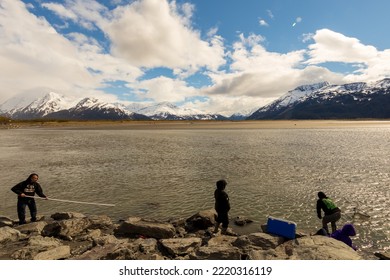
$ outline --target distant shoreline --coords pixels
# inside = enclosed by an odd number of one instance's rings
[[[191,121],[187,120],[179,121],[128,121],[123,121],[14,121],[2,126],[2,128],[12,128],[16,129],[20,128],[31,129],[113,129],[136,130],[173,129],[285,129],[322,128],[336,128],[359,127],[390,127],[390,120],[266,120],[244,121]]]

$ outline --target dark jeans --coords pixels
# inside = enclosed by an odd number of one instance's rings
[[[37,209],[35,201],[33,198],[19,198],[17,204],[17,209],[19,221],[19,224],[24,224],[26,223],[25,214],[26,206],[28,207],[31,215],[31,221],[34,222],[36,221]]]
[[[222,223],[222,227],[227,229],[229,222],[228,212],[217,212],[217,217],[216,219],[217,223]]]

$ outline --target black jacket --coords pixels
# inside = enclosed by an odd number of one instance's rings
[[[224,190],[216,189],[214,193],[215,201],[215,210],[218,212],[228,212],[230,209],[230,205],[229,198],[227,194]]]
[[[41,197],[46,198],[46,197],[43,193],[43,191],[39,183],[35,182],[30,182],[26,180],[27,181],[23,181],[11,188],[12,191],[17,194],[19,199],[21,199],[20,194],[24,193],[26,195],[30,196],[34,196],[36,192],[36,194]]]

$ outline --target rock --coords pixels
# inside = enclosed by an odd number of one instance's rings
[[[35,255],[33,259],[36,260],[55,260],[68,258],[70,255],[70,246],[61,246],[41,252]]]
[[[390,260],[390,252],[375,252],[375,254],[373,254],[381,260]]]
[[[68,240],[72,240],[75,236],[80,235],[93,223],[87,218],[76,218],[74,219],[70,219],[66,220],[56,221],[45,226],[42,232],[42,236],[52,236],[57,237]]]
[[[68,259],[75,260],[99,260],[105,257],[111,252],[118,248],[118,244],[113,243],[102,246],[97,246],[87,251],[80,255],[71,257]]]
[[[90,224],[89,228],[94,229],[103,229],[108,230],[106,229],[111,229],[115,226],[114,225],[111,219],[106,215],[92,215],[87,218],[91,221],[91,226]]]
[[[162,260],[167,259],[174,260],[239,260],[243,259],[258,260],[347,260],[363,259],[358,252],[341,242],[335,239],[323,236],[305,236],[290,240],[262,232],[257,232],[246,235],[236,236],[213,234],[211,228],[199,229],[213,223],[214,209],[200,212],[186,220],[176,220],[170,223],[147,220],[137,217],[131,217],[119,224],[114,224],[108,216],[92,216],[82,217],[84,214],[69,212],[55,216],[57,220],[47,223],[43,221],[19,226],[12,228],[8,226],[0,227],[0,259],[10,259],[33,260],[38,259],[53,260],[57,259],[88,260]],[[375,253],[379,259],[390,259],[389,252]],[[190,233],[185,229],[191,229]]]
[[[0,216],[0,227],[4,227],[6,226],[11,227],[16,223],[11,219],[9,218],[4,216]]]
[[[288,241],[278,246],[275,251],[277,252],[279,259],[311,260],[359,260],[363,258],[360,255],[350,247],[342,242],[335,239],[324,236],[308,236]]]
[[[112,243],[117,243],[120,241],[115,236],[111,235],[107,235],[103,236],[93,237],[92,236],[93,246],[103,246]]]
[[[17,241],[24,236],[21,232],[17,230],[7,226],[0,228],[0,244],[2,243],[9,242],[13,242]]]
[[[220,245],[216,246],[210,246],[201,247],[193,253],[189,254],[189,259],[196,260],[240,260],[241,258],[241,252],[238,248],[226,245]]]
[[[216,213],[214,209],[209,209],[211,210],[205,210],[201,211],[187,219],[186,222],[186,229],[189,231],[204,230],[214,225],[215,221]]]
[[[79,236],[76,237],[75,240],[80,241],[92,241],[98,238],[102,235],[102,231],[99,229],[92,229],[94,230],[87,229],[87,230],[86,234]]]
[[[130,236],[130,237],[138,235],[151,238],[162,239],[170,238],[174,237],[175,233],[175,229],[172,225],[168,223],[164,223],[149,221],[136,217],[131,217],[126,220],[115,230],[115,234],[121,236]]]
[[[202,243],[202,239],[200,238],[174,238],[170,239],[161,239],[160,242],[162,246],[166,249],[169,254],[175,257],[180,255],[184,255],[194,251],[194,250],[199,248],[200,247]]]
[[[70,256],[70,250],[69,246],[63,246],[62,242],[57,239],[50,237],[43,237],[38,235],[36,236],[32,236],[28,241],[27,245],[19,250],[17,250],[12,254],[12,258],[16,259],[29,260],[53,260],[66,258]]]
[[[156,253],[158,244],[157,240],[153,238],[149,238],[145,239],[139,238],[132,242],[132,245],[137,247],[139,252],[146,254],[152,254]]]
[[[28,246],[34,247],[47,248],[52,248],[60,246],[64,244],[59,240],[55,238],[51,237],[33,236],[29,238],[28,242]]]
[[[234,236],[220,235],[221,236],[217,236],[210,239],[207,244],[209,246],[213,246],[228,245],[232,245],[237,239],[238,238]]]
[[[252,245],[252,243],[248,237],[249,236],[243,235],[245,236],[238,236],[231,244],[236,247],[241,248],[246,248]]]
[[[237,216],[234,220],[234,223],[239,226],[243,226],[249,223],[252,223],[253,221],[254,220],[246,219],[248,218],[238,216],[238,218]]]
[[[277,254],[275,250],[273,249],[264,250],[252,249],[247,253],[248,257],[248,260],[277,260],[279,259]]]
[[[259,232],[257,233],[253,233],[248,235],[248,239],[249,239],[252,245],[257,246],[263,249],[274,249],[279,245],[283,243],[284,239],[284,238],[279,237],[264,233]]]
[[[48,223],[44,221],[41,221],[37,222],[29,223],[17,226],[14,228],[25,234],[29,234],[34,233],[41,234],[42,231],[47,224]]]
[[[76,218],[85,218],[86,216],[84,214],[76,212],[59,212],[52,215],[51,216],[52,219],[57,220],[64,220]]]

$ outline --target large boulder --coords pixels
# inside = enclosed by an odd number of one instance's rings
[[[216,212],[213,208],[208,210],[204,210],[197,213],[190,217],[186,220],[186,228],[189,232],[190,231],[204,230],[214,225],[215,223]]]
[[[64,259],[70,257],[70,246],[63,245],[61,241],[52,237],[44,237],[37,235],[38,236],[33,236],[28,240],[27,245],[20,249],[15,251],[11,256],[13,259],[30,260],[51,260]]]
[[[41,234],[42,231],[47,224],[48,223],[44,221],[40,221],[38,222],[34,222],[16,226],[15,229],[16,229],[25,234],[29,234],[34,233]]]
[[[111,229],[115,226],[114,225],[110,217],[106,215],[92,215],[87,217],[90,220],[91,224],[89,228],[94,229],[100,229],[104,230]]]
[[[362,258],[359,254],[350,247],[344,243],[332,238],[324,236],[314,235],[316,236],[308,236],[288,241],[278,246],[275,250],[277,253],[279,259],[311,260],[361,260]]]
[[[64,220],[78,218],[85,218],[86,216],[84,214],[76,212],[58,212],[51,215],[51,218],[55,220]]]
[[[139,236],[152,238],[159,239],[165,239],[174,237],[175,233],[175,229],[172,224],[145,220],[137,217],[131,217],[126,220],[115,230],[115,234],[121,236],[131,236],[129,237]]]
[[[87,228],[93,223],[87,218],[74,218],[76,219],[71,219],[56,221],[45,226],[42,232],[42,236],[52,236],[68,240],[73,240],[73,238],[86,232]]]
[[[25,236],[19,231],[13,228],[6,226],[0,228],[0,244],[2,243],[9,242],[13,242],[17,241],[23,237]]]

